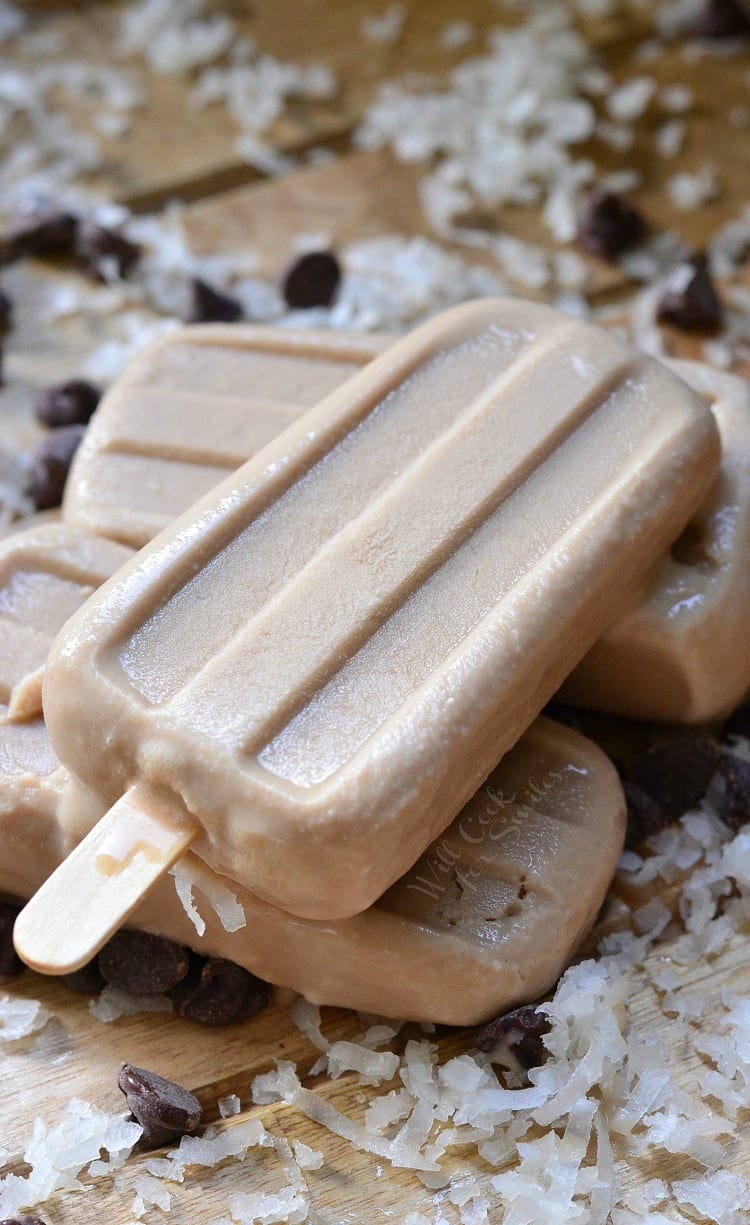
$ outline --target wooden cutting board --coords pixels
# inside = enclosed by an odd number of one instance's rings
[[[4,988],[15,997],[38,999],[54,1017],[39,1034],[16,1044],[0,1044],[0,1143],[11,1155],[6,1169],[23,1170],[21,1155],[38,1114],[53,1124],[73,1095],[114,1113],[123,1107],[115,1076],[123,1059],[184,1083],[201,1097],[207,1120],[217,1119],[217,1100],[233,1092],[241,1098],[243,1113],[222,1125],[230,1127],[256,1113],[276,1136],[302,1140],[325,1154],[322,1169],[307,1174],[313,1218],[325,1222],[402,1221],[409,1211],[434,1213],[433,1196],[412,1174],[365,1155],[284,1105],[254,1109],[249,1101],[252,1079],[278,1059],[291,1059],[306,1071],[318,1055],[278,1005],[248,1023],[210,1031],[164,1014],[144,1014],[103,1025],[90,1015],[87,1002],[55,982],[28,973]],[[414,170],[381,153],[346,153],[331,166],[303,169],[278,181],[263,182],[235,155],[233,133],[221,111],[192,117],[186,140],[186,86],[178,77],[150,79],[148,107],[126,139],[107,147],[108,158],[95,184],[140,207],[180,195],[193,201],[186,211],[187,228],[197,249],[232,251],[252,243],[262,254],[263,272],[276,275],[290,255],[294,234],[325,229],[336,245],[386,232],[424,233]],[[462,54],[478,54],[482,32],[503,18],[492,0],[411,0],[405,38],[394,46],[363,45],[357,30],[369,7],[361,0],[343,0],[329,7],[312,0],[255,0],[252,7],[237,4],[242,29],[284,59],[328,61],[339,75],[342,89],[335,102],[294,110],[274,134],[279,146],[292,152],[335,139],[341,148],[378,81],[410,69],[442,73],[460,58],[438,49],[439,30],[456,16],[475,22],[476,33]],[[721,73],[709,73],[705,62],[686,64],[677,47],[646,70],[664,82],[688,82],[698,99],[698,115],[678,164],[670,162],[667,173],[711,163],[726,188],[720,200],[695,214],[676,214],[664,189],[665,171],[640,147],[627,160],[641,165],[646,183],[639,197],[655,223],[673,225],[692,244],[700,247],[721,220],[736,213],[750,195],[750,159],[741,157],[726,115],[746,87],[750,52],[721,63]],[[39,327],[33,310],[26,307],[8,350],[9,384],[0,401],[2,444],[9,448],[34,441],[30,404],[33,387],[74,373],[87,352],[108,335],[108,319],[75,320],[52,336]],[[286,1181],[274,1150],[253,1150],[246,1162],[210,1171],[188,1170],[184,1185],[170,1184],[175,1225],[206,1225],[227,1213],[227,1198],[233,1190],[275,1190]],[[84,1193],[59,1193],[40,1211],[50,1225],[103,1221],[116,1225],[132,1221],[133,1182],[148,1158],[135,1157],[121,1175],[94,1180]],[[76,54],[96,62],[110,55],[117,4],[33,7],[33,21],[58,27]],[[739,992],[750,990],[746,945],[739,936],[721,956],[685,972],[685,986],[706,1001],[708,1027],[724,984]],[[640,1031],[660,1037],[670,1050],[685,1086],[694,1083],[700,1061],[689,1040],[661,1010],[652,987],[635,989],[630,1014]],[[642,16],[597,23],[590,33],[613,72],[627,76]],[[335,1081],[317,1077],[312,1086],[345,1113],[358,1120],[376,1090],[362,1088],[350,1073]],[[662,1155],[621,1168],[624,1187],[640,1186],[650,1178],[692,1177],[697,1171],[692,1161]],[[49,283],[50,271],[30,267],[11,271],[7,287],[26,303]],[[620,272],[595,264],[595,292],[608,299],[631,292]],[[324,1009],[324,1029],[331,1039],[362,1032],[356,1015]],[[516,211],[497,219],[518,236],[545,240],[537,217]],[[730,1167],[750,1178],[750,1124],[742,1119]],[[445,1166],[448,1173],[474,1173],[487,1182],[495,1169],[464,1152]],[[470,1033],[439,1039],[441,1059],[471,1047]],[[653,969],[670,949],[663,945],[649,959]],[[496,1199],[489,1215],[495,1223],[504,1218]],[[672,337],[676,350],[688,355],[692,347]],[[446,1219],[459,1221],[455,1209],[447,1205]]]

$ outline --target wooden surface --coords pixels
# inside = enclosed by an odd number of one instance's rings
[[[90,181],[139,209],[176,196],[191,200],[186,215],[187,230],[197,250],[259,248],[264,272],[275,276],[289,257],[294,234],[324,229],[335,244],[389,232],[418,235],[426,229],[418,201],[416,168],[396,164],[387,153],[347,153],[346,140],[378,81],[412,69],[440,73],[480,47],[479,33],[502,18],[493,0],[412,0],[404,39],[394,46],[363,44],[358,27],[370,8],[361,0],[341,0],[329,6],[314,0],[254,0],[252,7],[237,4],[239,25],[265,49],[287,60],[322,60],[334,68],[341,85],[334,102],[295,105],[271,135],[280,148],[296,155],[324,143],[344,154],[332,166],[300,168],[291,176],[264,183],[235,153],[235,130],[219,109],[196,114],[186,111],[187,87],[183,79],[145,74],[148,104],[124,140],[105,143],[106,162]],[[12,1154],[7,1169],[23,1170],[21,1154],[37,1114],[54,1123],[73,1095],[113,1112],[123,1107],[115,1076],[122,1059],[148,1067],[197,1091],[209,1120],[217,1119],[217,1099],[233,1092],[242,1097],[243,1119],[256,1112],[278,1136],[302,1139],[325,1154],[324,1168],[306,1175],[316,1219],[327,1222],[401,1221],[410,1210],[433,1215],[432,1196],[413,1175],[357,1151],[287,1107],[251,1108],[251,1079],[278,1058],[294,1060],[305,1070],[317,1056],[278,1005],[250,1023],[209,1031],[170,1016],[144,1014],[105,1025],[90,1017],[87,1002],[55,982],[28,973],[7,988],[14,996],[40,999],[55,1018],[39,1034],[16,1044],[0,1045],[0,1143]],[[647,130],[626,160],[641,168],[645,184],[637,196],[653,223],[675,227],[690,245],[702,246],[720,221],[736,214],[750,195],[750,159],[738,155],[738,136],[727,120],[729,108],[749,97],[750,54],[722,62],[718,73],[704,61],[687,65],[678,46],[644,71],[666,82],[688,83],[699,104],[680,162],[659,162]],[[51,274],[31,266],[9,270],[3,282],[24,304],[8,354],[9,386],[2,392],[3,430],[27,446],[37,434],[29,412],[32,387],[76,373],[85,355],[109,336],[115,324],[106,314],[70,321],[56,331],[39,325],[38,310]],[[188,1170],[184,1185],[168,1184],[174,1198],[170,1221],[203,1225],[227,1214],[227,1197],[233,1190],[274,1190],[286,1182],[275,1152],[256,1150],[242,1167],[230,1162],[216,1171]],[[131,1221],[132,1183],[148,1158],[134,1157],[117,1177],[97,1179],[85,1194],[59,1193],[41,1212],[50,1225],[102,1220],[114,1225]],[[110,54],[118,5],[104,3],[78,6],[59,4],[37,8],[39,28],[58,27],[67,46],[91,62],[104,62]],[[630,1000],[631,1023],[665,1040],[683,1084],[693,1084],[700,1060],[679,1027],[662,1013],[652,988],[642,986]],[[684,984],[708,1002],[707,1025],[723,984],[739,991],[750,987],[745,944],[739,936],[719,958],[686,971]],[[668,174],[711,164],[724,187],[720,200],[695,213],[676,213],[664,188]],[[642,32],[643,8],[636,15],[601,24],[591,31],[605,61],[619,77],[631,74],[635,34]],[[317,1078],[313,1087],[347,1114],[359,1119],[372,1093],[348,1073],[335,1082]],[[692,1161],[661,1156],[657,1169],[649,1159],[622,1166],[619,1172],[625,1187],[641,1186],[649,1177],[691,1177],[697,1171]],[[477,35],[461,52],[447,53],[436,46],[439,29],[457,15],[477,23]],[[592,261],[594,297],[624,296],[630,289],[620,271]],[[506,211],[497,219],[512,232],[537,241],[548,241],[538,219],[524,210]],[[731,1168],[750,1177],[750,1125],[744,1115],[731,1154]],[[354,1015],[325,1009],[327,1037],[352,1036],[361,1029]],[[484,1161],[460,1155],[447,1172],[494,1172]],[[441,1038],[441,1058],[471,1046],[471,1035]],[[503,1221],[497,1202],[489,1212],[492,1222]],[[652,954],[652,967],[669,950],[667,945]],[[457,1222],[456,1210],[446,1205],[446,1219]]]

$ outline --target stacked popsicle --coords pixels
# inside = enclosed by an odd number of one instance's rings
[[[54,750],[66,769],[53,772],[62,835],[28,882],[16,860],[0,871],[0,887],[26,896],[75,842],[76,850],[44,884],[17,923],[17,945],[29,962],[58,973],[84,962],[124,920],[186,940],[186,918],[164,872],[179,856],[198,881],[221,875],[241,898],[249,922],[233,934],[209,922],[200,946],[318,1000],[427,1020],[472,1023],[539,994],[552,984],[600,906],[622,845],[625,806],[617,775],[603,754],[578,734],[535,717],[562,682],[584,704],[658,717],[702,718],[730,707],[750,678],[715,678],[704,654],[709,636],[732,645],[750,598],[737,554],[750,529],[750,476],[744,456],[750,413],[742,383],[692,367],[670,372],[605,332],[527,302],[468,303],[394,343],[230,329],[188,329],[142,356],[99,409],[71,476],[64,512],[66,522],[140,546],[162,527],[161,536],[131,559],[110,557],[114,576],[65,624],[45,669],[44,708]],[[15,702],[7,727],[44,736],[35,704]],[[3,783],[29,770],[5,747]],[[656,698],[642,682],[656,659],[660,667]],[[47,574],[61,574],[51,537]]]

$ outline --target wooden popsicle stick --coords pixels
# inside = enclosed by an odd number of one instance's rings
[[[136,784],[109,811],[53,873],[19,914],[14,927],[14,945],[23,962],[42,973],[54,975],[69,973],[88,963],[133,911],[141,899],[196,838],[200,828],[197,822],[182,810]]]

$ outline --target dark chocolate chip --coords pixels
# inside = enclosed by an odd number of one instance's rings
[[[223,959],[210,959],[201,968],[199,981],[192,983],[184,994],[178,992],[177,1012],[186,1019],[203,1025],[223,1025],[247,1019],[261,1011],[269,1004],[271,992],[269,984],[258,978],[237,964]]]
[[[732,736],[737,736],[750,739],[750,703],[746,703],[737,708],[725,723],[723,731],[724,738]]]
[[[102,390],[86,380],[75,378],[70,380],[44,388],[37,395],[35,403],[35,415],[42,424],[52,428],[76,424],[87,425],[101,398]]]
[[[287,305],[293,309],[304,309],[329,306],[333,300],[341,278],[341,269],[337,258],[331,251],[305,253],[294,261],[284,275],[282,291]]]
[[[13,929],[16,918],[20,911],[20,907],[6,902],[0,902],[0,978],[10,977],[21,973],[24,967],[20,959],[17,955],[13,943]]]
[[[603,188],[594,189],[585,202],[580,214],[578,240],[587,251],[611,261],[643,240],[646,232],[646,225],[640,213],[620,196]]]
[[[750,36],[750,14],[739,0],[709,0],[702,12],[692,22],[688,30],[691,35],[711,39],[729,39]]]
[[[668,826],[671,822],[654,798],[636,784],[627,780],[622,780],[627,806],[627,827],[625,845],[629,850],[636,847]]]
[[[172,989],[186,977],[190,963],[189,949],[166,938],[138,931],[121,930],[114,935],[101,951],[98,958],[99,970],[108,984],[136,995],[160,995]]]
[[[11,331],[13,322],[13,304],[11,299],[4,291],[0,290],[0,338],[5,337]]]
[[[35,1215],[24,1215],[11,1218],[6,1218],[0,1221],[0,1225],[45,1225],[45,1222],[39,1217]]]
[[[106,281],[125,278],[139,260],[141,252],[139,246],[128,239],[120,232],[92,222],[84,222],[80,225],[77,244],[77,250],[84,260],[89,273],[99,280]]]
[[[151,1149],[173,1141],[186,1133],[194,1131],[201,1122],[202,1110],[200,1103],[194,1095],[182,1087],[153,1072],[124,1063],[118,1075],[118,1086],[125,1095],[128,1107],[134,1118],[143,1127],[143,1134],[139,1141],[139,1148]]]
[[[9,263],[26,257],[51,258],[73,255],[78,229],[78,219],[68,212],[34,211],[14,218],[7,232],[0,241],[0,262]]]
[[[666,277],[656,310],[658,320],[688,332],[714,332],[722,325],[723,309],[711,276],[705,255],[696,255],[676,266]]]
[[[725,792],[722,802],[720,814],[721,818],[732,830],[736,831],[750,821],[750,763],[732,753],[725,753],[720,766],[721,773],[725,781]]]
[[[61,504],[66,481],[73,458],[83,436],[85,427],[81,425],[69,425],[57,429],[39,443],[32,454],[31,461],[31,468],[26,490],[38,510],[54,508]]]
[[[74,992],[85,995],[96,995],[104,988],[106,982],[98,967],[98,961],[96,958],[76,971],[62,976],[62,981]]]
[[[633,759],[630,770],[630,781],[650,796],[662,810],[665,818],[674,819],[699,805],[721,763],[721,751],[716,739],[704,733],[687,734],[659,739]]]
[[[190,307],[185,321],[193,323],[216,322],[232,323],[241,320],[244,314],[242,305],[236,298],[220,292],[204,281],[195,277],[190,284]]]
[[[542,1041],[543,1036],[549,1032],[550,1027],[547,1015],[532,1005],[526,1005],[505,1014],[488,1023],[477,1032],[474,1040],[476,1048],[488,1054],[502,1044],[509,1046],[524,1069],[540,1066],[546,1056],[546,1050]]]

